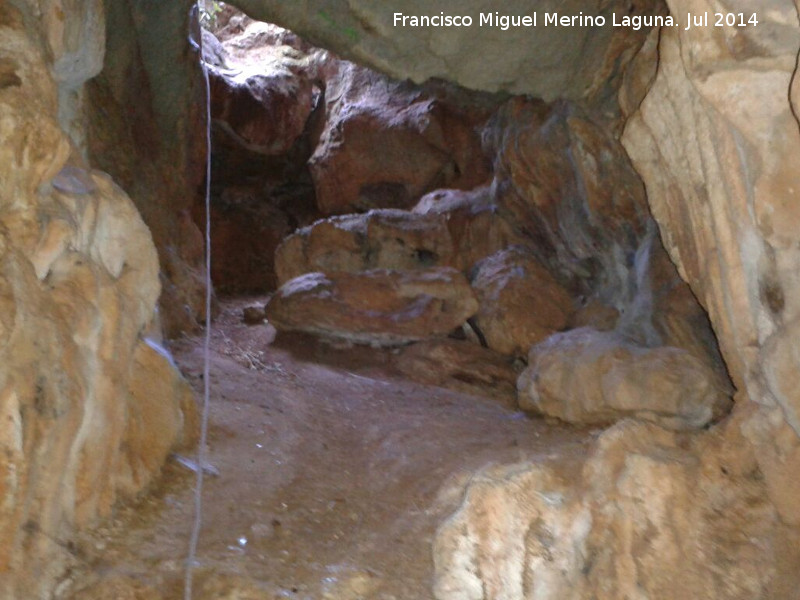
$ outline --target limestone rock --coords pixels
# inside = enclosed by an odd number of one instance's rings
[[[440,527],[434,546],[436,600],[580,600],[588,597],[603,600],[642,597],[658,600],[689,597],[705,600],[740,600],[763,597],[791,597],[796,590],[797,572],[790,566],[798,560],[798,534],[782,525],[774,507],[765,498],[764,481],[757,472],[753,450],[735,431],[700,437],[680,436],[657,427],[627,421],[602,434],[579,469],[570,463],[522,464],[491,467],[471,477],[461,507]]]
[[[664,13],[664,3],[631,4],[624,1],[542,0],[533,4],[521,1],[492,5],[471,1],[455,5],[447,0],[407,0],[393,8],[363,0],[314,1],[300,5],[271,0],[239,0],[236,5],[253,17],[282,25],[347,57],[383,70],[400,79],[410,78],[418,82],[434,78],[449,80],[469,88],[532,95],[550,100],[561,97],[578,98],[605,95],[645,38],[649,27],[637,31],[632,28],[611,26],[611,14],[638,16]],[[471,27],[395,27],[394,17],[397,12],[408,15],[470,15],[474,21]],[[602,15],[608,19],[604,27],[576,27],[544,26],[545,12],[562,15]],[[538,27],[514,27],[508,28],[480,26],[480,15],[496,12],[502,15],[538,15]]]
[[[76,528],[88,527],[109,514],[114,503],[137,493],[153,479],[167,453],[181,441],[193,407],[189,389],[165,353],[157,352],[143,341],[153,324],[159,291],[158,259],[151,235],[128,196],[106,175],[92,170],[77,155],[70,156],[70,144],[58,124],[57,89],[44,58],[48,53],[38,45],[41,36],[24,28],[35,20],[5,5],[0,30],[4,74],[0,92],[0,302],[0,457],[0,597],[11,599],[48,598],[71,558],[69,542]],[[67,179],[83,182],[75,186],[65,185]]]
[[[649,215],[643,184],[627,158],[622,147],[611,134],[576,106],[562,102],[547,105],[539,101],[516,98],[507,103],[493,118],[484,133],[495,156],[495,191],[501,214],[528,238],[539,259],[557,278],[574,291],[588,297],[595,296],[612,306],[621,307],[631,302],[636,290],[634,267],[635,254],[647,234]]]
[[[196,244],[199,232],[193,222],[184,218],[195,201],[205,175],[205,111],[201,109],[204,92],[196,54],[188,51],[189,3],[181,1],[155,4],[143,11],[135,0],[121,0],[117,2],[90,2],[104,7],[106,40],[103,70],[86,84],[85,136],[87,140],[87,156],[94,167],[109,173],[133,200],[155,241],[161,263],[164,293],[160,301],[160,316],[169,335],[195,330],[204,318],[203,251]],[[64,5],[91,4],[83,0]],[[194,230],[187,236],[187,228]]]
[[[410,342],[446,334],[460,326],[477,311],[477,302],[465,278],[457,271],[446,267],[410,272],[374,270],[357,273],[310,273],[294,279],[283,285],[270,300],[265,309],[269,322],[279,330],[301,331],[335,339],[378,346],[401,345]]]
[[[613,332],[599,332],[587,327],[555,335],[530,350],[528,369],[520,376],[518,384],[520,407],[572,423],[603,424],[629,417],[655,422],[670,429],[690,429],[702,427],[726,414],[730,407],[730,400],[716,385],[714,374],[700,361],[684,350],[672,347],[643,348],[628,342]]]
[[[509,407],[516,407],[516,380],[518,375],[509,358],[475,344],[463,340],[441,339],[415,343],[403,349],[393,360],[394,366],[409,379],[425,384],[448,388],[459,392],[496,399]]]
[[[544,267],[523,247],[515,246],[499,252],[476,264],[470,281],[479,302],[480,308],[475,320],[486,339],[489,347],[504,354],[526,356],[531,346],[543,340],[551,334],[564,328],[572,312],[572,301],[569,295]]]
[[[349,63],[343,63],[339,73],[327,81],[326,98],[328,102],[325,128],[309,164],[315,187],[318,207],[325,214],[339,214],[376,208],[412,208],[422,195],[434,189],[447,186],[471,188],[487,179],[489,174],[481,149],[478,131],[480,124],[458,114],[442,99],[425,89],[393,81],[380,74]]]
[[[786,426],[800,436],[800,394],[797,324],[800,314],[800,280],[796,277],[798,262],[795,239],[800,216],[800,177],[792,159],[800,150],[800,131],[797,126],[798,82],[794,74],[798,35],[797,4],[787,0],[769,0],[758,13],[759,25],[743,28],[693,27],[687,30],[686,13],[714,12],[713,3],[699,0],[670,1],[681,26],[663,31],[658,40],[658,67],[651,89],[625,127],[623,142],[647,186],[649,202],[671,258],[708,314],[742,406],[748,398],[759,405],[759,411],[740,406],[753,421],[746,430],[760,446],[758,456],[780,456],[787,450],[775,447]],[[796,477],[787,469],[782,477],[770,477],[770,494],[777,500]],[[726,4],[726,11],[752,13],[752,5],[740,0]],[[785,516],[788,522],[797,519],[790,510]],[[783,412],[783,420],[774,418],[777,411]]]

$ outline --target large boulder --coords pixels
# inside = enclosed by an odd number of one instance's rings
[[[566,291],[525,247],[515,246],[496,253],[476,264],[471,277],[471,283],[479,302],[480,308],[475,320],[489,347],[504,354],[526,356],[531,347],[566,326],[573,311],[573,301]]]
[[[769,503],[753,449],[732,425],[725,431],[699,436],[677,435],[654,426],[627,421],[603,433],[592,446],[587,458],[576,461],[492,466],[472,476],[462,493],[463,503],[438,531],[434,546],[436,600],[565,600],[637,598],[664,600],[689,597],[704,600],[749,600],[753,598],[793,598],[797,592],[800,536],[782,523],[774,506]]]
[[[488,110],[470,111],[450,102],[430,85],[422,88],[390,79],[383,75],[349,63],[342,63],[338,75],[328,78],[325,96],[327,103],[325,128],[309,163],[319,208],[324,214],[339,214],[376,208],[412,208],[423,194],[440,187],[471,188],[489,179],[488,163],[482,154],[479,131],[489,114]]]
[[[327,338],[377,346],[392,346],[444,335],[461,326],[477,311],[478,305],[466,279],[461,273],[449,268],[433,268],[425,270],[405,272],[384,270],[374,270],[357,273],[310,273],[296,278],[283,285],[271,298],[265,309],[269,322],[280,331],[301,331]]]
[[[75,152],[58,123],[58,95],[40,33],[25,29],[37,21],[5,2],[0,17],[0,115],[0,294],[0,517],[0,597],[15,600],[52,597],[54,587],[74,559],[72,540],[76,530],[98,524],[119,500],[131,499],[152,482],[169,452],[189,436],[185,435],[193,404],[191,393],[166,352],[153,337],[159,293],[159,263],[152,236],[129,197],[105,174],[91,169]]]
[[[730,400],[717,385],[713,372],[687,351],[672,347],[643,348],[629,342],[614,332],[600,332],[587,327],[552,336],[529,350],[529,366],[520,377],[518,385],[520,407],[575,424],[604,424],[630,417],[654,422],[671,429],[698,429],[726,414],[730,408]]]
[[[460,269],[467,271],[480,260],[516,243],[520,243],[524,240],[500,212],[493,187],[486,185],[469,190],[447,189],[436,190],[422,197],[411,212],[422,215],[439,215],[445,222],[456,249],[453,266]]]
[[[466,272],[479,260],[519,240],[512,227],[498,215],[489,188],[479,188],[471,191],[440,190],[425,196],[412,211],[393,209],[375,209],[365,213],[330,217],[298,230],[283,241],[275,254],[275,270],[279,282],[283,283],[301,274],[316,271],[357,271],[379,268],[412,270],[434,266],[450,266]]]

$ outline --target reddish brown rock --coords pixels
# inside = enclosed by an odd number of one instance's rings
[[[440,187],[451,186],[468,189],[483,182],[489,174],[476,129],[489,113],[484,112],[475,117],[448,104],[445,99],[431,90],[393,81],[384,76],[349,63],[343,63],[338,76],[328,79],[326,94],[328,101],[325,129],[310,162],[319,208],[324,214],[338,214],[373,208],[411,208],[424,193]]]
[[[440,189],[425,195],[413,209],[414,214],[441,216],[445,222],[456,250],[453,265],[462,270],[468,270],[478,261],[516,243],[520,243],[524,240],[500,212],[493,187],[483,186],[467,191],[452,189]]]
[[[394,358],[393,365],[409,379],[420,383],[442,387],[465,393],[494,399],[511,408],[516,407],[516,381],[518,374],[509,359],[491,350],[466,341],[451,339],[439,339],[416,343],[405,348]]]
[[[363,214],[344,215],[327,218],[299,230],[284,240],[275,253],[275,270],[279,282],[283,283],[301,274],[315,271],[330,272],[341,271],[354,272],[377,268],[413,270],[435,266],[449,266],[466,271],[477,261],[519,239],[508,224],[496,214],[496,206],[488,189],[480,188],[469,192],[441,190],[426,196],[413,212],[393,209],[376,209]]]
[[[334,274],[310,273],[296,278],[283,285],[270,300],[265,309],[269,322],[279,330],[301,331],[329,338],[377,346],[397,345],[443,335],[464,324],[477,310],[477,302],[465,278],[457,271],[445,267],[411,272],[375,270],[358,273],[338,273]]]
[[[406,270],[414,270],[437,266],[450,266],[454,261],[455,250],[444,219],[436,215],[417,215],[403,210],[381,209],[362,214],[337,216],[322,220],[298,231],[284,241],[275,253],[275,268],[279,282],[283,283],[302,274],[316,271],[327,272],[355,272],[379,268]]]
[[[713,371],[685,350],[672,347],[645,348],[632,344],[613,332],[599,332],[587,327],[555,335],[530,350],[529,365],[518,381],[519,403],[522,408],[572,423],[589,424],[604,424],[630,417],[654,422],[666,428],[682,430],[700,428],[725,415],[731,406],[730,398],[719,388]]]
[[[477,264],[472,275],[471,284],[481,305],[475,319],[478,327],[484,335],[489,347],[504,354],[526,356],[531,346],[541,341],[553,333],[565,327],[573,310],[573,304],[569,295],[544,267],[532,255],[528,249],[517,246],[496,253]]]

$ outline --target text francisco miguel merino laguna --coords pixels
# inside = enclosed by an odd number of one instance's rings
[[[450,15],[443,12],[433,15],[407,15],[396,11],[393,15],[393,26],[398,27],[470,27],[476,24],[482,27],[494,27],[505,31],[512,28],[545,26],[546,27],[600,27],[608,25],[616,27],[627,27],[638,30],[644,27],[679,27],[679,21],[670,15],[618,15],[613,12],[610,18],[600,15],[587,15],[581,12],[577,15],[567,15],[545,12],[541,19],[537,13],[529,15],[504,15],[497,12],[480,13],[477,19],[469,15]],[[756,13],[702,13],[696,14],[688,13],[684,29],[713,25],[718,27],[723,25],[743,27],[758,25]]]

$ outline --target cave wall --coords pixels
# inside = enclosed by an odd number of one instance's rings
[[[73,36],[64,32],[97,31],[97,3],[76,1],[10,2],[0,1],[0,367],[0,597],[14,600],[47,598],[77,558],[72,541],[75,531],[108,516],[115,502],[135,496],[152,481],[172,448],[191,439],[193,400],[189,388],[160,344],[155,308],[160,293],[159,264],[153,237],[130,199],[107,173],[93,169],[66,131],[75,134],[73,119],[59,123],[59,116],[80,114],[76,104],[60,112],[64,89],[82,95],[83,78],[95,73],[104,56],[96,35]],[[64,79],[62,65],[70,64],[70,78]]]
[[[759,26],[743,28],[695,27],[685,31],[687,13],[714,12],[715,4],[699,0],[670,1],[670,10],[680,18],[682,27],[662,30],[658,44],[658,70],[648,95],[628,121],[622,140],[647,186],[649,202],[672,260],[708,311],[738,393],[739,410],[752,414],[742,425],[747,438],[754,444],[773,498],[787,523],[800,524],[797,477],[800,472],[800,396],[798,380],[800,361],[800,293],[798,231],[800,224],[800,177],[793,161],[800,151],[800,124],[796,118],[797,86],[791,87],[800,40],[797,7],[789,0],[759,3]],[[726,10],[750,14],[752,2],[727,1]]]
[[[165,331],[170,337],[195,329],[204,318],[203,240],[190,215],[190,209],[201,192],[205,173],[205,94],[197,56],[187,42],[190,28],[190,1],[164,2],[156,0],[122,0],[105,3],[105,59],[102,72],[87,84],[87,134],[88,154],[92,162],[111,175],[130,195],[151,231],[159,252],[162,288],[160,314]],[[97,8],[103,12],[102,2]]]

